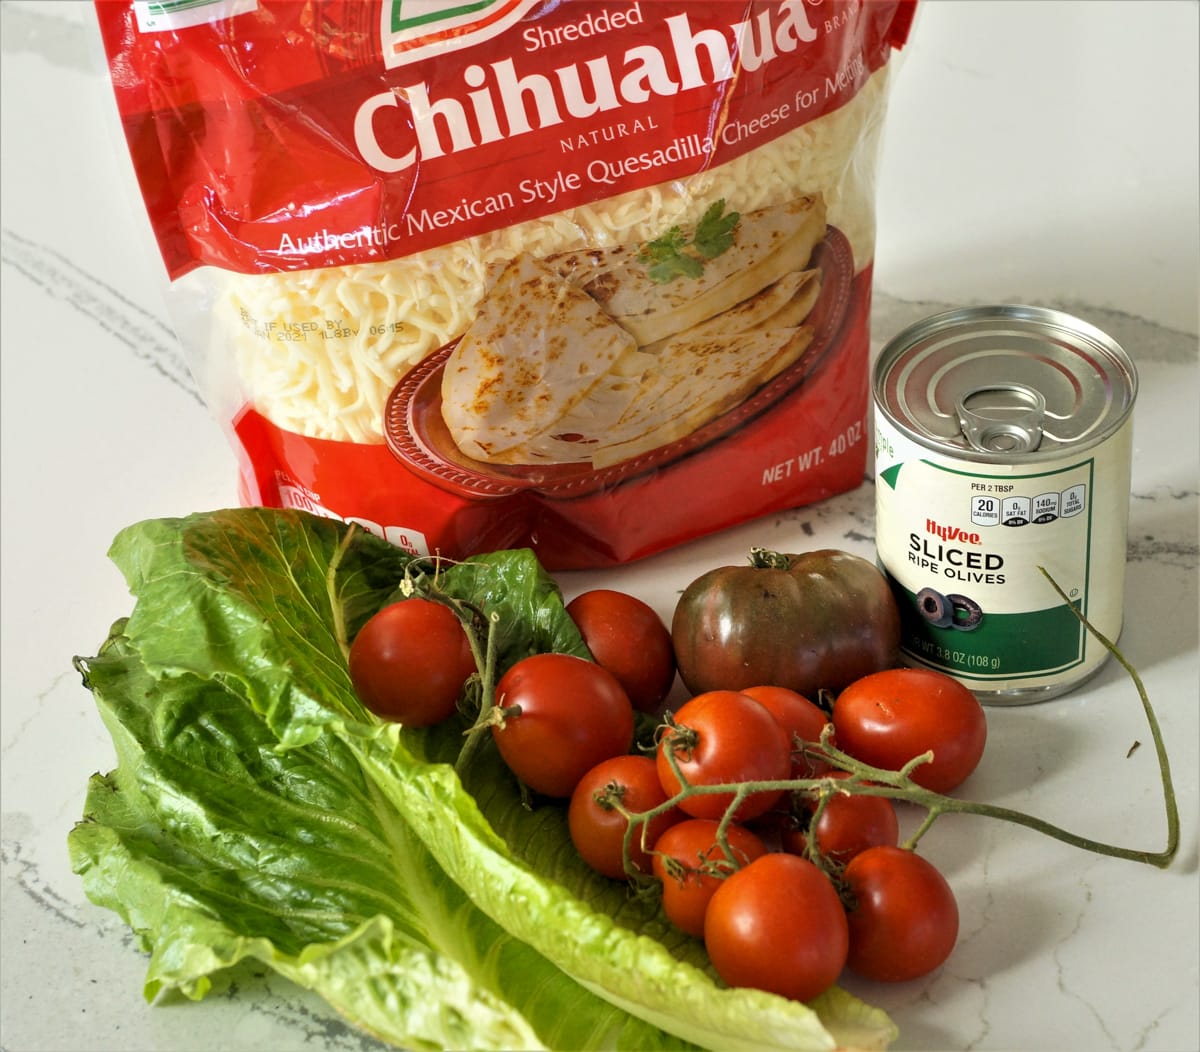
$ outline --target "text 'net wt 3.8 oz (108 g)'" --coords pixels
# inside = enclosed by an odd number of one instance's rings
[[[413,553],[458,557],[498,548],[531,546],[550,569],[616,565],[763,514],[812,502],[859,485],[867,462],[869,315],[874,236],[874,179],[892,53],[903,44],[914,16],[912,0],[636,0],[624,2],[497,0],[488,3],[220,0],[96,5],[124,134],[169,278],[172,316],[206,400],[238,450],[242,499],[357,521]]]

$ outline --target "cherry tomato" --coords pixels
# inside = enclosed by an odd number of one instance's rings
[[[952,677],[932,670],[901,668],[871,674],[852,683],[838,696],[833,708],[833,722],[839,747],[852,756],[879,769],[896,770],[915,757],[932,749],[934,759],[915,768],[911,777],[919,785],[936,792],[947,792],[961,784],[979,763],[985,747],[987,732],[985,712],[972,692]]]
[[[650,756],[629,754],[613,757],[591,768],[576,785],[568,809],[568,826],[572,841],[582,858],[597,872],[616,880],[629,877],[624,864],[624,837],[629,824],[623,812],[612,805],[613,798],[628,813],[648,812],[668,799],[658,779],[654,760]],[[652,871],[650,849],[668,828],[684,816],[675,807],[634,828],[629,847],[630,863],[637,871],[648,874]]]
[[[568,798],[583,775],[602,760],[629,752],[634,737],[634,711],[625,693],[613,675],[597,663],[564,653],[543,653],[527,657],[513,664],[496,685],[496,705],[505,710],[504,719],[491,727],[492,735],[506,764],[526,786],[547,796]]]
[[[349,651],[349,673],[356,692],[364,705],[378,715],[411,726],[427,726],[443,721],[453,713],[466,680],[476,669],[467,635],[458,617],[446,605],[417,596],[387,605],[368,620],[358,632]]]
[[[782,846],[793,853],[805,855],[809,838],[815,835],[817,850],[829,859],[843,865],[856,855],[871,847],[885,845],[895,846],[899,839],[899,825],[896,810],[891,800],[885,797],[838,792],[835,787],[814,826],[806,822],[800,826],[785,826],[781,836]],[[820,790],[806,790],[795,794],[798,803],[808,814],[803,816],[811,820],[818,807]],[[849,777],[846,772],[831,772],[827,777],[835,781]]]
[[[729,858],[717,841],[718,820],[686,818],[667,829],[655,842],[652,857],[653,874],[662,882],[662,907],[669,920],[682,931],[699,938],[704,935],[704,918],[709,902],[728,872],[766,854],[767,849],[761,839],[743,826],[731,822],[726,828],[726,839],[733,857]]]
[[[958,932],[959,915],[955,898],[947,881],[931,863],[911,850],[881,845],[862,852],[849,862],[843,874],[850,902],[847,913],[850,937],[848,966],[863,977],[879,981],[905,981],[925,975],[943,964],[954,948]]]
[[[566,610],[577,626],[590,652],[597,662],[609,670],[622,685],[636,709],[649,713],[656,711],[671,689],[677,672],[670,633],[658,615],[649,605],[633,596],[615,590],[597,589],[580,594],[567,605]]]
[[[767,708],[789,735],[793,749],[792,777],[797,779],[818,777],[831,769],[831,765],[822,760],[807,756],[796,747],[796,740],[812,743],[819,742],[824,729],[830,722],[829,717],[818,705],[796,692],[786,688],[775,686],[754,686],[740,690]]]
[[[668,757],[670,750],[686,783],[699,786],[788,779],[791,769],[791,748],[787,733],[760,703],[740,692],[714,690],[690,699],[674,715],[674,723],[661,737],[657,752],[658,775],[667,794],[673,797],[682,787]],[[680,802],[680,809],[695,817],[720,819],[733,800],[733,792],[691,795]],[[741,822],[765,813],[780,799],[783,790],[752,793],[740,804],[734,817]]]
[[[802,1001],[813,999],[834,984],[846,963],[849,939],[846,914],[832,882],[816,865],[793,854],[775,853],[763,855],[725,880],[712,896],[705,918],[704,939],[710,960],[721,978],[731,986],[752,987]]]

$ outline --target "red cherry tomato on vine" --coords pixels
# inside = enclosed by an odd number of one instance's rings
[[[757,835],[735,822],[726,827],[726,839],[733,859],[726,854],[717,839],[719,822],[711,819],[685,819],[667,828],[655,843],[652,861],[654,875],[662,882],[662,908],[669,920],[682,931],[699,938],[704,935],[704,918],[710,900],[728,874],[767,853],[766,846]]]
[[[802,1001],[813,999],[835,983],[847,960],[849,936],[845,911],[832,882],[814,863],[793,855],[774,852],[760,857],[725,880],[712,897],[705,917],[704,938],[709,958],[721,978],[731,986],[752,987]]]
[[[971,691],[952,677],[932,670],[904,668],[875,673],[859,679],[842,691],[834,704],[833,721],[839,748],[857,759],[881,769],[897,770],[913,758],[931,750],[934,759],[915,768],[911,776],[917,784],[937,792],[947,792],[958,786],[974,771],[983,754],[987,733],[984,709]]]
[[[830,722],[828,715],[817,705],[797,692],[779,686],[754,686],[739,691],[757,700],[770,711],[792,740],[793,752],[792,777],[796,779],[818,777],[830,769],[830,764],[818,759],[809,757],[796,748],[795,739],[811,743],[819,743],[823,730]]]
[[[885,845],[895,846],[899,839],[899,822],[892,800],[885,797],[839,792],[834,788],[815,824],[785,826],[781,836],[782,846],[792,853],[805,855],[809,839],[815,835],[818,852],[843,866],[859,853],[871,847]],[[820,790],[797,792],[796,797],[801,807],[810,821],[818,808]],[[836,780],[848,778],[847,772],[831,772],[827,777]]]
[[[457,615],[445,605],[417,596],[387,605],[368,620],[355,637],[349,652],[349,674],[361,703],[378,715],[411,726],[427,726],[443,721],[453,713],[466,680],[476,669],[467,635]]]
[[[624,839],[629,823],[625,815],[646,812],[666,802],[667,797],[659,781],[654,761],[650,756],[630,754],[610,758],[590,769],[574,788],[568,809],[569,834],[579,854],[597,872],[614,879],[628,878],[624,862]],[[633,828],[629,846],[629,861],[636,870],[648,874],[652,870],[650,849],[668,828],[684,816],[673,808]]]
[[[791,771],[791,748],[787,733],[760,703],[740,692],[714,691],[693,697],[675,712],[673,725],[662,734],[657,752],[658,775],[669,797],[681,790],[681,784],[667,756],[669,751],[688,785],[698,786],[787,780]],[[734,798],[732,793],[695,794],[680,801],[680,809],[695,817],[720,819]],[[765,813],[782,797],[782,790],[753,793],[740,804],[735,816],[741,822]]]
[[[870,848],[853,858],[843,873],[850,903],[847,913],[850,937],[848,966],[863,977],[879,981],[904,981],[924,976],[944,963],[954,948],[958,933],[959,915],[956,901],[948,882],[932,864],[911,850],[888,846]]]
[[[654,609],[636,597],[615,590],[597,589],[580,594],[567,605],[566,611],[575,623],[594,659],[610,671],[622,685],[636,709],[649,713],[656,711],[669,692],[675,679],[676,666],[670,633]]]
[[[601,761],[629,752],[634,736],[634,712],[627,696],[613,675],[597,663],[564,653],[543,653],[524,658],[509,668],[496,686],[496,705],[505,711],[503,720],[490,728],[504,762],[528,788],[552,797],[568,798],[584,774]]]

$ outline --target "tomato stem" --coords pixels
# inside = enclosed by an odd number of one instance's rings
[[[649,822],[634,821],[636,815],[623,806],[624,786],[609,785],[602,794],[597,794],[596,800],[599,805],[616,811],[627,820],[622,841],[622,866],[627,877],[636,885],[647,884],[653,886],[656,882],[634,864],[631,847],[635,830],[639,838],[639,845],[642,852],[650,852],[653,845],[646,842],[649,829]],[[676,879],[683,879],[680,874]]]
[[[625,795],[625,786],[618,782],[614,781],[605,785],[603,789],[594,793],[593,798],[598,807],[604,810],[613,811],[627,815],[622,803]]]
[[[750,551],[749,560],[751,566],[757,569],[772,569],[787,570],[790,566],[791,561],[788,555],[761,547],[752,547]]]
[[[494,612],[486,618],[485,644],[481,654],[477,634],[468,628],[468,634],[472,653],[475,658],[480,677],[480,711],[474,723],[465,734],[465,742],[455,762],[455,770],[461,774],[469,765],[485,734],[496,720],[495,715],[496,701],[495,696],[497,643],[498,633],[496,629],[500,619],[498,614]]]
[[[831,859],[822,852],[819,847],[817,833],[818,825],[828,806],[832,793],[820,788],[816,793],[817,803],[809,819],[807,829],[805,833],[805,856],[833,879],[837,876],[837,869]]]

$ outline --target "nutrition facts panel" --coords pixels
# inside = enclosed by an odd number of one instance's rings
[[[1069,518],[1080,514],[1086,510],[1087,486],[1081,483],[1060,491],[1039,492],[1035,495],[976,495],[971,498],[971,523],[981,526],[992,526],[1001,525],[1013,527],[1034,524],[1046,524],[1062,518]]]

